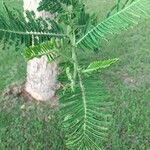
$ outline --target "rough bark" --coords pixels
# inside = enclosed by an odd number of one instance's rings
[[[27,78],[25,86],[25,89],[34,99],[42,101],[46,101],[51,99],[55,94],[55,92],[57,88],[57,82],[58,66],[56,62],[50,63],[49,64],[46,56],[44,56],[40,58],[35,58],[31,60],[27,63]],[[37,10],[40,0],[24,0],[24,10],[33,10],[35,13],[37,18],[38,17],[51,17],[51,15],[46,12],[38,12]]]

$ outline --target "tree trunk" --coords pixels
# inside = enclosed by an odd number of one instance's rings
[[[46,56],[42,56],[41,58],[35,58],[27,62],[27,80],[25,86],[25,90],[35,99],[41,101],[46,101],[51,99],[55,94],[55,92],[57,88],[57,83],[58,67],[56,62],[50,63],[48,63],[48,60]],[[37,18],[41,16],[46,18],[47,17],[51,17],[51,15],[43,11],[44,12],[38,12],[37,10],[40,0],[24,0],[24,10],[29,10],[29,11],[33,10],[35,13]]]

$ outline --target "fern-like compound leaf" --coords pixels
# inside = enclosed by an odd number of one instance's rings
[[[62,106],[61,115],[63,119],[63,123],[62,124],[64,128],[66,144],[69,150],[88,150],[86,149],[94,150],[101,150],[101,142],[107,138],[108,134],[108,128],[111,122],[111,107],[113,104],[110,100],[109,102],[108,96],[105,90],[102,85],[98,80],[98,76],[94,76],[96,77],[83,77],[78,79],[83,81],[82,82],[82,86],[80,80],[79,83],[76,85],[74,93],[73,91],[68,89],[62,96],[60,99],[60,102]]]
[[[26,12],[26,20],[25,17],[19,11],[15,10],[9,10],[6,6],[1,13],[0,11],[0,41],[7,42],[11,41],[15,43],[15,42],[19,41],[21,43],[25,43],[27,47],[28,46],[32,45],[32,40],[34,40],[34,45],[40,42],[47,41],[51,38],[54,37],[61,38],[65,36],[62,32],[58,25],[55,21],[51,20],[52,21],[46,20],[44,20],[41,18],[36,19],[34,13],[35,12]]]
[[[72,1],[68,0],[42,0],[40,3],[40,5],[38,9],[40,11],[45,10],[53,14],[54,13],[61,13],[65,11],[66,11],[68,5],[71,5],[76,3],[78,1],[76,0]]]
[[[93,49],[98,47],[98,41],[101,39],[106,39],[107,34],[110,33],[110,34],[119,33],[120,31],[121,30],[126,29],[133,26],[134,24],[138,24],[140,18],[150,18],[150,0],[135,0],[129,5],[123,9],[119,11],[96,26],[90,30],[80,39],[76,42],[77,45],[83,49]]]
[[[58,50],[62,48],[63,46],[63,39],[50,38],[52,39],[47,42],[45,42],[41,44],[34,46],[27,47],[24,51],[23,56],[24,54],[25,59],[29,60],[30,59],[34,58],[35,57],[40,57],[44,55],[46,55],[47,56],[49,61],[53,60],[58,57],[59,57],[59,55]]]
[[[81,72],[85,73],[89,73],[94,71],[98,71],[98,70],[106,68],[115,63],[120,59],[116,58],[115,59],[111,59],[100,61],[102,60],[98,61],[95,61],[90,64],[86,69]]]
[[[68,61],[72,62],[73,61],[71,57],[70,59],[70,55],[71,55],[69,51],[67,51],[68,49],[67,50],[68,43],[67,39],[53,38],[52,38],[46,42],[40,43],[42,44],[36,44],[38,45],[26,47],[24,51],[23,50],[23,55],[26,60],[29,60],[35,57],[41,57],[45,55],[47,56],[49,61],[52,61],[56,59],[59,57],[63,58],[62,62],[63,61]],[[59,61],[62,59],[58,58],[61,59]]]

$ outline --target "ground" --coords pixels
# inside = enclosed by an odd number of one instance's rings
[[[110,135],[108,140],[103,149],[110,150],[150,150],[150,109],[150,40],[150,20],[145,20],[134,28],[124,32],[119,35],[110,36],[108,43],[102,41],[98,56],[100,59],[113,58],[120,58],[119,62],[107,70],[104,70],[100,75],[101,79],[103,80],[112,100],[115,102],[114,114],[114,120],[110,130]],[[45,103],[40,103],[33,101],[26,101],[22,99],[15,98],[14,96],[4,96],[0,95],[0,150],[60,150],[65,149],[63,146],[63,139],[58,126],[58,119],[54,111],[50,109],[50,106]],[[21,55],[21,51],[17,51],[12,47],[7,50],[0,49],[0,92],[4,91],[9,85],[21,83],[25,81],[25,69],[26,63]],[[92,0],[94,1],[86,0],[87,8],[89,12],[95,11],[99,13],[100,20],[105,17],[111,7],[113,0],[108,1],[104,0]],[[21,0],[5,0],[9,6],[15,6],[20,9],[22,4]]]

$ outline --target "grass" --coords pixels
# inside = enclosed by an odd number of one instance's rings
[[[120,61],[107,70],[104,70],[100,75],[106,86],[107,87],[112,99],[115,103],[114,116],[114,120],[110,130],[110,135],[108,140],[103,149],[110,150],[150,150],[150,102],[150,53],[150,27],[149,29],[150,21],[148,20],[141,23],[133,29],[129,29],[128,31],[116,36],[116,35],[109,37],[110,42],[106,43],[102,43],[98,57],[102,59],[119,57]],[[62,137],[58,126],[57,125],[58,119],[53,110],[50,110],[49,105],[33,102],[26,102],[22,99],[18,99],[14,97],[0,96],[0,149],[5,150],[60,150],[64,149]],[[26,64],[19,52],[16,52],[14,48],[11,48],[5,51],[0,48],[0,91],[4,90],[9,85],[17,82],[21,82],[25,80],[25,68]],[[93,1],[87,0],[87,8],[89,12],[95,11],[100,14],[99,18],[103,19],[114,1],[98,0]],[[6,4],[12,5],[17,2],[17,9],[22,3],[21,1],[13,0]]]
[[[150,100],[149,102],[150,96],[150,79],[149,75],[150,71],[149,64],[150,66],[150,57],[149,44],[150,38],[149,34],[148,34],[150,30],[148,26],[149,26],[150,22],[148,21],[143,24],[142,23],[133,30],[129,30],[129,32],[124,33],[121,35],[111,40],[111,41],[104,49],[103,57],[116,57],[120,58],[120,62],[113,68],[111,70],[107,71],[102,75],[104,80],[108,86],[116,104],[116,110],[114,115],[115,119],[114,125],[112,129],[112,141],[111,148],[115,150],[121,149],[125,150],[129,149],[142,150],[146,150],[150,149],[149,145],[150,133],[150,120],[148,116],[150,115]]]

